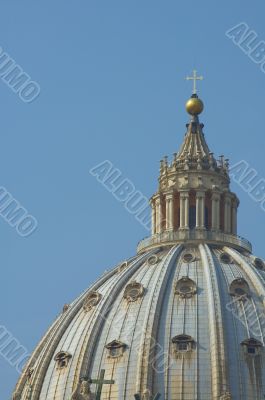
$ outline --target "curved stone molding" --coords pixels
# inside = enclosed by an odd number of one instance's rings
[[[134,302],[136,301],[144,295],[144,288],[142,284],[135,281],[134,281],[129,284],[128,284],[126,288],[125,287],[124,298],[129,302]]]
[[[83,310],[86,312],[88,312],[96,306],[97,306],[102,298],[102,296],[99,292],[95,291],[91,291],[93,292],[88,293],[84,301]]]
[[[182,298],[189,298],[193,297],[196,293],[197,289],[196,287],[196,283],[193,280],[186,276],[184,276],[176,283],[175,290],[176,294],[180,296]]]

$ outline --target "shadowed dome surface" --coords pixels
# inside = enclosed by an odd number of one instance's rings
[[[265,309],[265,269],[263,260],[253,257],[251,243],[237,235],[237,210],[239,203],[237,196],[230,191],[229,168],[228,160],[214,158],[206,143],[198,115],[192,115],[180,152],[175,154],[171,163],[166,159],[161,162],[158,191],[151,197],[152,217],[152,235],[139,243],[136,256],[121,263],[112,270],[106,273],[71,304],[67,305],[36,348],[17,385],[13,396],[13,400],[127,400],[131,399],[146,400],[259,400],[265,397],[264,343]]]

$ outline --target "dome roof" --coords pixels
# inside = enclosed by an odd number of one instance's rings
[[[161,164],[158,190],[150,200],[152,211],[152,235],[139,243],[136,256],[119,264],[100,278],[70,305],[65,305],[62,312],[38,345],[18,382],[13,395],[13,400],[159,400],[230,400],[260,400],[265,395],[265,362],[264,339],[265,315],[265,265],[263,260],[253,256],[251,243],[237,235],[237,209],[239,202],[236,195],[229,190],[228,160],[221,159],[217,163],[207,146],[198,117],[192,116],[181,150],[169,166],[167,158]]]
[[[264,390],[265,371],[262,367],[264,360],[263,342],[265,283],[265,271],[256,265],[254,257],[229,247],[209,246],[205,244],[187,246],[180,244],[170,247],[153,249],[122,263],[103,276],[64,311],[50,329],[36,350],[30,363],[31,369],[32,399],[48,400],[53,399],[69,400],[82,380],[97,378],[101,370],[105,370],[105,380],[113,380],[114,384],[103,384],[101,399],[134,399],[134,395],[148,390],[154,395],[160,392],[162,399],[220,399],[226,392],[231,394],[231,399],[259,399]],[[17,389],[22,391],[21,399],[27,399],[26,375],[22,377]],[[91,384],[92,394],[96,389],[96,384]]]

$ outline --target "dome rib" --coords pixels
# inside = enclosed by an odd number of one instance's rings
[[[213,398],[218,398],[222,395],[224,391],[228,390],[226,364],[227,363],[224,348],[225,349],[223,332],[221,328],[224,324],[222,313],[221,302],[219,294],[217,275],[216,275],[214,263],[212,255],[208,245],[204,244],[200,244],[199,247],[202,259],[202,263],[206,279],[208,298],[210,324],[209,329],[210,327],[211,356],[212,370],[212,384]]]
[[[167,282],[175,259],[179,253],[181,248],[178,244],[170,250],[163,263],[161,269],[161,271],[153,288],[153,292],[147,307],[149,311],[146,315],[146,319],[143,325],[143,329],[142,342],[141,340],[139,355],[145,354],[145,358],[139,357],[138,362],[138,375],[136,381],[136,393],[142,392],[146,389],[150,389],[153,385],[153,377],[149,368],[148,367],[149,358],[154,356],[154,348],[152,353],[150,349],[152,340],[156,340],[157,332],[157,325],[159,317],[160,317],[162,301],[164,297]],[[151,338],[151,341],[147,340],[149,334]],[[155,300],[155,296],[157,296],[156,303]]]

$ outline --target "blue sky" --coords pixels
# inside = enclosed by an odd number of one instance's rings
[[[107,158],[149,198],[156,189],[159,164],[161,156],[173,154],[180,146],[188,119],[184,105],[191,92],[191,84],[183,79],[195,66],[206,79],[198,85],[205,104],[205,110],[201,117],[208,143],[216,155],[224,153],[234,163],[244,159],[256,170],[260,179],[265,178],[264,155],[264,91],[265,75],[255,63],[225,35],[226,31],[242,21],[257,33],[259,41],[265,40],[264,19],[265,6],[263,1],[249,2],[241,0],[226,3],[207,0],[199,3],[195,1],[102,1],[32,1],[1,1],[0,45],[42,89],[39,98],[27,105],[0,79],[1,144],[0,149],[0,186],[4,186],[38,221],[38,230],[27,238],[23,238],[1,217],[0,225],[2,270],[1,289],[1,314],[0,325],[4,325],[30,352],[65,303],[69,302],[88,286],[105,270],[135,253],[137,242],[148,233],[124,208],[116,199],[89,174],[90,168]],[[240,196],[239,233],[253,242],[255,254],[265,258],[264,243],[264,211],[235,182],[232,187]],[[1,399],[8,399],[18,376],[16,371],[0,356]]]

